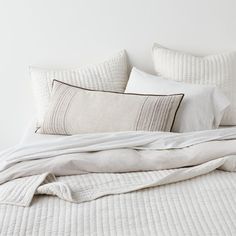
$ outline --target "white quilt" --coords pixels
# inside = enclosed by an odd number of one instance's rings
[[[181,134],[163,133],[126,132],[103,134],[91,134],[57,138],[56,140],[36,142],[25,146],[19,146],[1,153],[0,172],[0,229],[1,235],[214,235],[236,235],[236,169],[236,128]]]

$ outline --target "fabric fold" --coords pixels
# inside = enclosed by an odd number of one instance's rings
[[[84,135],[73,137],[65,137],[60,140],[43,143],[34,144],[27,147],[19,147],[2,154],[0,166],[0,204],[11,204],[19,206],[29,206],[35,194],[56,196],[64,200],[76,203],[91,201],[104,196],[131,192],[141,190],[147,188],[170,184],[207,174],[217,169],[228,171],[236,171],[236,128],[222,130],[199,132],[192,134],[148,133],[124,133],[104,134]]]

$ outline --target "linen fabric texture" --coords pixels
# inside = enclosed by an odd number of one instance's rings
[[[82,133],[105,132],[134,131],[171,131],[177,111],[184,95],[182,94],[166,95],[142,95],[95,91],[85,89],[69,85],[55,80],[53,86],[53,94],[48,111],[46,113],[42,126],[39,130],[39,133],[48,134],[55,134],[70,135]]]
[[[174,123],[172,131],[177,132],[187,132],[205,130],[213,129],[218,127],[220,123],[225,111],[229,105],[229,102],[225,95],[218,89],[214,86],[198,85],[189,84],[166,79],[159,76],[150,75],[135,68],[133,68],[125,92],[129,93],[152,94],[162,94],[181,93],[185,94],[184,98],[181,104]]]

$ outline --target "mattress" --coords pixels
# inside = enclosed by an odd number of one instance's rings
[[[94,199],[94,200],[77,203],[69,202],[55,196],[39,193],[34,197],[30,205],[26,207],[6,204],[0,204],[0,235],[115,235],[236,235],[236,172],[225,171],[217,169],[208,173],[185,180],[159,186],[144,188],[137,191],[133,191],[119,194],[111,194]],[[22,140],[21,145],[28,145],[39,141],[48,142],[61,139],[61,136],[49,136],[33,134],[31,127]],[[103,173],[92,173],[90,176],[90,181],[98,181],[99,178],[106,184],[115,179],[121,182],[122,178],[121,174],[113,173],[104,175]],[[64,177],[58,177],[58,179],[63,178],[63,182],[73,185],[74,181],[73,175]],[[152,171],[141,173],[143,175],[152,175]],[[133,173],[138,179],[139,173]],[[84,179],[88,175],[82,175]]]

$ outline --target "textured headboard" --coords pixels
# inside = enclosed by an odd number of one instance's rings
[[[1,109],[0,124],[0,149],[16,143],[19,139],[25,127],[34,114],[34,109],[28,73],[28,65],[55,66],[77,66],[102,60],[123,48],[127,50],[131,64],[148,72],[153,72],[153,66],[151,60],[151,49],[154,41],[167,47],[187,51],[198,54],[203,54],[236,49],[236,0],[230,0],[119,0],[52,0],[48,1],[44,0],[39,1],[23,0],[21,1],[0,1],[0,24],[1,32],[0,57],[0,77],[1,81],[0,92],[0,105]]]

